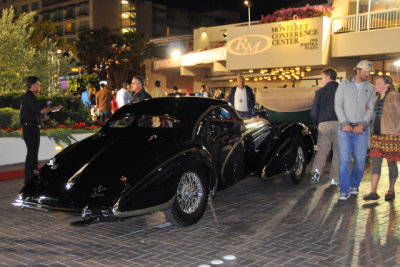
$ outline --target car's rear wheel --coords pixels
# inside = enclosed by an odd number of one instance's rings
[[[296,154],[295,161],[292,168],[290,172],[285,178],[289,183],[296,185],[300,183],[304,177],[305,173],[306,166],[305,149],[304,145],[302,142],[297,146],[296,150]]]
[[[208,190],[208,180],[203,169],[200,167],[193,164],[187,164],[182,168],[183,170],[179,177],[179,181],[176,192],[175,200],[170,208],[164,211],[164,213],[168,221],[177,226],[189,226],[198,222],[201,218],[206,208],[209,193]]]

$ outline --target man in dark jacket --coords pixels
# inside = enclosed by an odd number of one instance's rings
[[[252,117],[254,112],[255,98],[255,96],[251,88],[245,85],[245,80],[243,76],[239,76],[237,79],[238,85],[230,90],[228,98],[228,102],[233,106],[234,106],[236,110],[243,119],[248,119]]]
[[[31,76],[26,79],[27,92],[21,97],[20,114],[20,120],[23,131],[23,138],[26,144],[27,150],[25,165],[25,184],[27,184],[37,172],[38,164],[38,155],[40,140],[41,116],[53,111],[60,110],[62,106],[47,107],[41,108],[40,102],[35,95],[40,92],[40,79],[35,76]]]
[[[184,94],[179,92],[179,88],[177,86],[173,86],[173,92],[168,94],[168,96],[184,96]]]
[[[144,80],[140,77],[133,77],[131,85],[131,89],[133,90],[135,94],[133,96],[132,102],[136,102],[152,98],[150,94],[146,92],[146,91],[144,87]]]
[[[316,92],[311,112],[311,117],[314,124],[318,126],[318,135],[317,150],[312,167],[312,173],[311,182],[316,184],[319,183],[320,176],[322,175],[324,166],[328,155],[332,147],[333,156],[330,171],[331,185],[339,185],[339,165],[337,141],[338,137],[338,127],[339,123],[334,109],[335,95],[338,84],[336,81],[337,74],[335,70],[331,68],[325,68],[321,73],[324,86]]]

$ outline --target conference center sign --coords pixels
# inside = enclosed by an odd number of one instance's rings
[[[318,17],[299,20],[285,21],[280,22],[247,26],[228,28],[227,56],[227,69],[235,70],[265,68],[287,66],[322,65],[326,65],[329,51],[330,31],[330,19],[327,17]]]

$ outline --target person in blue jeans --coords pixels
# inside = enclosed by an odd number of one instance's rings
[[[369,82],[370,72],[374,72],[371,61],[366,60],[362,60],[357,65],[355,69],[355,75],[340,83],[335,95],[335,111],[339,121],[338,138],[339,169],[340,185],[340,193],[339,200],[347,200],[351,194],[357,195],[359,191],[358,188],[363,177],[365,161],[368,147],[368,125],[372,118],[374,108],[375,92],[373,84]],[[354,160],[352,169],[350,169],[351,158]]]

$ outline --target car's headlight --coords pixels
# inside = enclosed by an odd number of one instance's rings
[[[50,168],[50,169],[54,170],[58,168],[59,166],[58,162],[57,162],[56,158],[54,158],[50,159],[47,163],[47,164]]]

